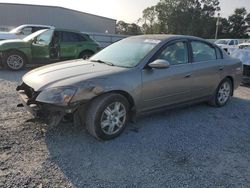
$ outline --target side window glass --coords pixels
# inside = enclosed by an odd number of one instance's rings
[[[188,52],[187,43],[185,42],[178,42],[171,44],[166,47],[160,54],[157,58],[158,59],[162,59],[166,60],[172,65],[183,64],[188,63]]]
[[[235,45],[238,45],[239,44],[237,39],[236,41],[235,39]]]
[[[85,37],[79,34],[78,35],[77,33],[79,42],[82,42],[87,41]]]
[[[26,27],[22,29],[21,28],[20,34],[24,35],[28,35],[32,34],[32,28],[30,27]]]
[[[229,44],[230,45],[234,45],[234,41],[232,39]]]
[[[220,49],[216,47],[217,60],[218,59],[223,59],[223,57]]]
[[[39,35],[36,40],[36,43],[39,44],[49,45],[50,44],[53,33],[53,30],[50,30],[46,31]]]
[[[214,48],[207,44],[202,42],[196,41],[192,41],[194,42],[191,42],[193,58],[194,63],[195,62],[200,62],[205,61],[216,60],[216,53],[215,48]]]
[[[79,42],[78,34],[69,32],[63,32],[62,35],[62,42]]]

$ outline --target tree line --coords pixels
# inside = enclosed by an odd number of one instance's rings
[[[191,35],[206,38],[214,38],[215,36],[216,24],[219,23],[218,34],[218,38],[249,38],[248,33],[250,29],[250,13],[248,13],[244,7],[240,8],[236,8],[233,14],[227,18],[220,18],[218,23],[218,18],[217,14],[221,9],[219,0],[161,0],[154,6],[148,7],[142,12],[142,16],[137,23],[127,23],[123,21],[118,21],[117,23],[116,30],[118,34],[132,35],[145,34],[176,34]]]

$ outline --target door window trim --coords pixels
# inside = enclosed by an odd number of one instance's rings
[[[188,40],[189,39],[174,39],[170,41],[165,44],[151,57],[149,61],[145,64],[144,69],[148,67],[148,63],[149,64],[156,60],[157,56],[161,54],[167,47],[175,43],[180,42],[186,43],[187,47],[188,57],[188,61],[187,63],[179,64],[171,64],[170,67],[174,66],[178,66],[190,64],[191,63],[190,52],[190,46]]]

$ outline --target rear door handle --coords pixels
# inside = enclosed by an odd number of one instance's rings
[[[188,74],[184,77],[186,78],[190,78],[192,75],[192,73]]]
[[[224,70],[224,66],[222,66],[218,69],[221,71]]]

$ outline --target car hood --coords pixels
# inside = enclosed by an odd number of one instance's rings
[[[81,60],[74,60],[72,61],[67,61],[45,66],[34,70],[27,73],[23,78],[23,82],[34,89],[36,91],[40,91],[45,88],[58,87],[69,86],[73,86],[88,80],[93,79],[100,79],[98,78],[104,79],[106,76],[127,70],[126,68],[111,66],[104,64]]]
[[[24,41],[20,39],[11,39],[9,40],[4,40],[0,41],[0,45],[8,44],[13,43],[24,43]]]
[[[7,32],[0,32],[0,40],[11,39],[16,39],[17,37],[15,34]]]
[[[29,43],[24,41],[20,39],[14,39],[10,40],[4,40],[0,41],[0,50],[4,50],[13,49],[21,47],[28,47],[29,45]]]

